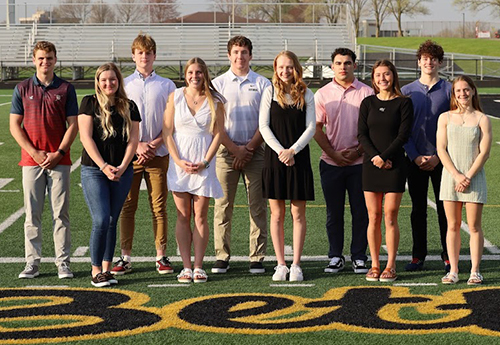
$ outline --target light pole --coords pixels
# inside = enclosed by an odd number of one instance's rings
[[[462,35],[464,39],[465,37],[465,13],[461,13],[463,14],[463,20]]]

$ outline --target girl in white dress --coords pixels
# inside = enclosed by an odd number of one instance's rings
[[[188,283],[192,281],[196,283],[206,282],[208,278],[206,273],[202,268],[203,260],[209,239],[208,214],[209,201],[211,197],[219,198],[223,195],[221,187],[216,177],[214,157],[220,144],[219,135],[219,129],[223,126],[224,116],[223,98],[214,88],[211,82],[206,64],[199,58],[191,58],[185,66],[185,81],[187,86],[176,90],[169,97],[166,108],[163,133],[170,155],[170,161],[167,177],[168,188],[172,193],[177,210],[176,237],[184,268],[177,277],[179,282]],[[194,245],[194,270],[192,270],[191,255],[191,245]],[[191,229],[191,215],[194,219],[194,229]]]
[[[492,132],[489,118],[484,115],[480,106],[477,90],[472,79],[466,76],[460,76],[455,79],[452,85],[452,90],[450,111],[440,115],[438,122],[437,139],[437,153],[444,167],[441,183],[440,197],[443,201],[448,225],[447,236],[447,249],[451,266],[450,271],[442,279],[442,284],[454,284],[458,282],[458,264],[461,244],[460,231],[463,206],[465,205],[467,222],[470,232],[471,273],[467,285],[477,285],[482,284],[483,278],[479,270],[484,244],[484,236],[482,230],[481,221],[483,205],[486,201],[486,180],[483,167],[489,156],[492,140]]]

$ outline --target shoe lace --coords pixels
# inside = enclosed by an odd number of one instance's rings
[[[25,271],[30,271],[34,269],[34,266],[32,264],[28,263],[27,263],[25,267]]]
[[[329,265],[333,266],[337,265],[341,262],[341,258],[337,257],[333,257],[330,261]]]
[[[365,266],[365,262],[362,260],[355,260],[354,262],[355,266]]]
[[[59,264],[59,268],[63,270],[69,270],[69,264],[66,262],[62,262]]]

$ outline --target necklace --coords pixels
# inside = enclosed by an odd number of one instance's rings
[[[189,94],[188,94],[190,98],[191,98],[194,105],[198,105],[198,104],[200,100],[201,99],[205,96],[203,95],[201,95],[196,98],[193,95]]]
[[[466,120],[469,116],[472,113],[458,113],[458,114],[460,117],[462,121],[462,126],[464,125]]]

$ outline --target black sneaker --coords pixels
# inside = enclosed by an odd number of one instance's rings
[[[337,273],[342,270],[343,270],[345,265],[345,261],[344,257],[332,257],[330,261],[326,268],[324,270],[325,273]]]
[[[110,286],[111,284],[103,273],[99,273],[94,277],[92,277],[91,284],[96,287],[103,287]]]
[[[249,271],[250,273],[254,274],[258,274],[265,273],[265,268],[262,263],[263,262],[257,261],[253,261],[255,262],[250,262]]]
[[[118,284],[118,280],[115,277],[110,271],[107,271],[102,273],[106,278],[108,282],[112,285],[114,285]]]
[[[360,274],[364,274],[368,273],[368,269],[364,260],[353,260],[352,263],[352,265],[354,273]]]
[[[217,260],[211,270],[212,273],[226,273],[229,268],[229,261],[219,260]]]
[[[417,271],[422,270],[424,265],[424,261],[417,258],[413,258],[412,261],[405,266],[405,271]]]

